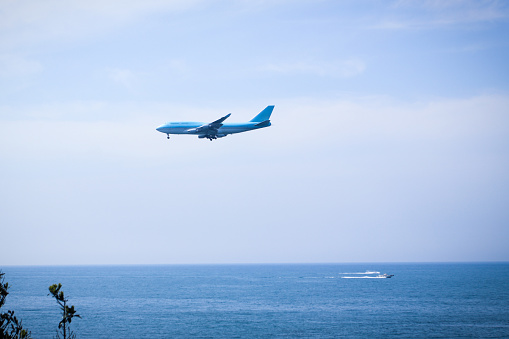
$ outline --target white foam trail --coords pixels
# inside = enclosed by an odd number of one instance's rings
[[[376,271],[364,271],[366,272],[361,272],[345,273],[338,273],[341,275],[352,275],[369,274],[380,274],[380,272]]]
[[[383,279],[387,277],[382,276],[344,276],[340,278],[358,279]]]

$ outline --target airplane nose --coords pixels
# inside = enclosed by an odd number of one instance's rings
[[[163,132],[163,130],[165,126],[163,125],[160,126],[155,129],[160,132]]]

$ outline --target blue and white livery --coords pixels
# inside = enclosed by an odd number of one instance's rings
[[[205,138],[212,140],[231,134],[239,133],[266,127],[271,126],[270,117],[275,106],[273,105],[268,106],[251,120],[249,122],[241,123],[223,123],[231,114],[231,113],[217,120],[210,123],[192,122],[169,122],[156,128],[157,131],[167,134],[167,138],[169,139],[171,134],[185,134],[198,135],[199,138]]]

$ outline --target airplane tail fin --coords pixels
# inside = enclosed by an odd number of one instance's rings
[[[252,119],[250,122],[263,122],[269,120],[271,115],[274,108],[274,105],[269,105],[271,106],[268,106]]]

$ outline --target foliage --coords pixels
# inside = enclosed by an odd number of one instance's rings
[[[14,315],[14,311],[9,310],[5,313],[0,313],[0,339],[27,339],[31,337],[31,332],[23,329],[22,325],[22,321],[17,319]],[[5,273],[0,272],[0,310],[5,303],[6,298],[9,293],[8,292],[9,286],[7,282],[4,282],[4,277]]]
[[[76,335],[70,330],[69,325],[72,321],[73,317],[81,318],[82,317],[75,312],[74,306],[68,307],[67,305],[68,299],[64,297],[64,293],[60,290],[62,286],[60,282],[58,285],[54,284],[49,287],[50,295],[55,298],[60,307],[62,311],[62,319],[59,323],[57,333],[57,338],[60,338],[61,333],[64,339],[71,338],[69,339],[76,338]]]

